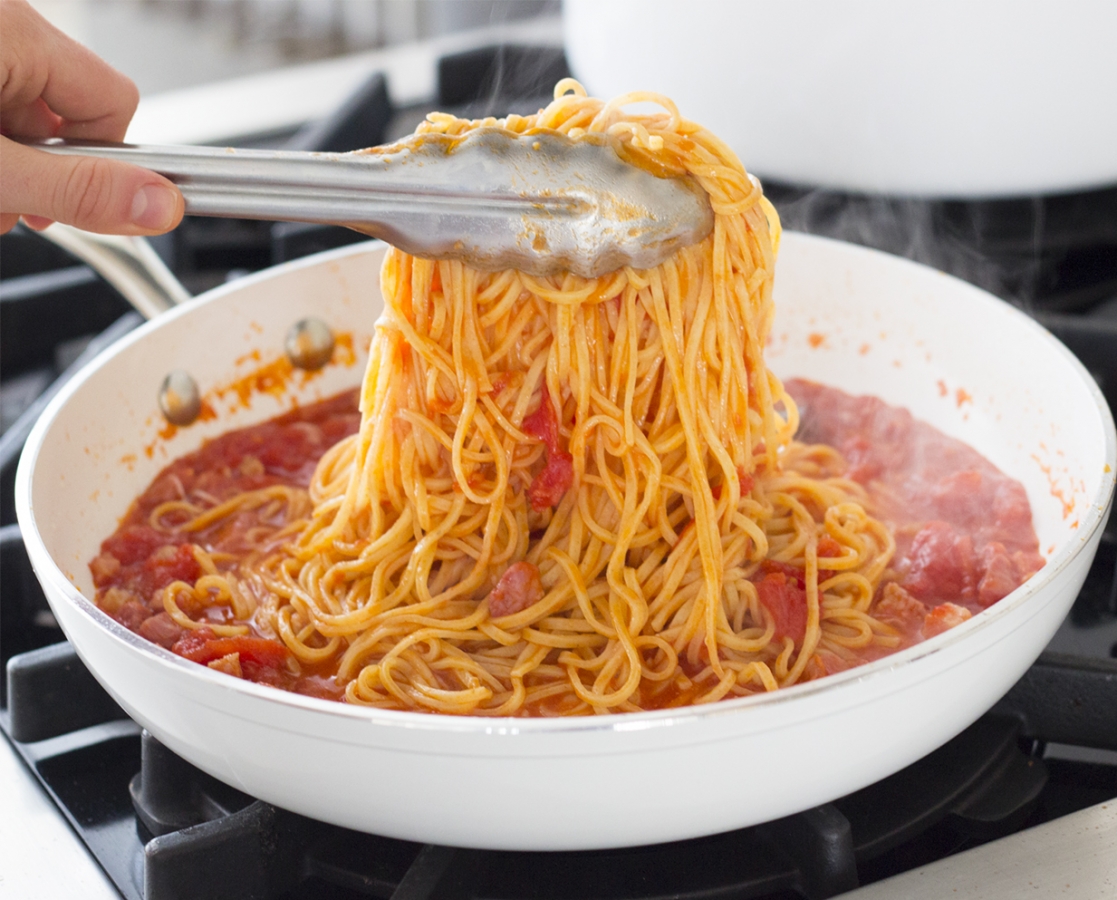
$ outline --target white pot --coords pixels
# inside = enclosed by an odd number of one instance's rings
[[[228,399],[216,405],[220,416],[161,440],[155,392],[166,370],[185,367],[206,390],[231,381],[263,360],[279,357],[288,325],[312,313],[366,341],[381,301],[376,287],[383,248],[372,243],[308,258],[226,285],[140,328],[96,360],[55,397],[28,440],[16,479],[16,506],[30,558],[59,622],[88,666],[124,709],[172,750],[219,779],[259,798],[318,819],[399,838],[485,848],[560,850],[646,844],[719,832],[782,816],[836,798],[898,770],[954,736],[996,701],[1038,656],[1076,597],[1096,548],[1114,487],[1115,441],[1112,417],[1091,378],[1072,355],[1032,320],[974,287],[915,264],[850,245],[789,233],[784,238],[777,276],[778,314],[769,355],[778,374],[811,377],[850,391],[871,392],[972,445],[1026,486],[1047,565],[1019,590],[951,631],[879,662],[777,693],[693,708],[568,720],[481,719],[373,710],[293,695],[230,677],[181,659],[124,629],[94,607],[88,563],[132,500],[167,462],[221,431],[268,418],[291,401],[260,394],[248,408]],[[360,361],[291,387],[304,402],[358,383]],[[954,400],[957,387],[973,398],[961,406]]]
[[[608,97],[634,90],[652,90],[673,97],[684,115],[720,135],[759,177],[844,190],[930,196],[985,197],[1061,192],[1117,184],[1117,3],[1101,0],[944,0],[933,3],[898,3],[887,0],[786,0],[564,0],[565,47],[572,70],[594,95]]]

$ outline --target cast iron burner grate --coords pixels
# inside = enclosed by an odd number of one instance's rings
[[[1117,796],[1117,767],[1042,757],[1043,741],[1070,742],[1117,750],[1117,663],[1101,661],[1084,668],[1080,660],[1048,654],[1035,665],[999,706],[949,743],[899,773],[837,801],[761,826],[672,844],[579,853],[489,852],[425,845],[355,832],[287,812],[233,790],[180,759],[125,717],[64,642],[20,655],[8,661],[8,706],[0,715],[0,726],[126,898],[152,900],[187,897],[299,900],[306,898],[374,898],[452,900],[687,898],[824,898]],[[750,777],[746,766],[726,777]]]

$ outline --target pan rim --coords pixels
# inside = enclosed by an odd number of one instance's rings
[[[375,240],[333,250],[276,266],[216,288],[143,325],[108,348],[59,391],[40,417],[27,441],[17,471],[15,489],[17,516],[37,578],[48,581],[59,595],[132,650],[220,689],[265,702],[270,707],[286,707],[385,728],[485,735],[574,735],[676,728],[740,714],[742,710],[786,708],[787,704],[810,698],[840,699],[849,684],[872,681],[878,684],[899,669],[908,670],[931,657],[955,649],[959,643],[1032,605],[1028,618],[1040,612],[1046,604],[1031,604],[1032,598],[1060,576],[1103,526],[1113,498],[1117,470],[1117,437],[1112,414],[1095,381],[1075,355],[1033,319],[965,281],[936,272],[971,292],[976,303],[993,304],[1037,333],[1070,366],[1094,403],[1105,439],[1104,455],[1109,471],[1105,472],[1077,531],[1058,546],[1043,568],[1011,594],[954,628],[914,646],[850,670],[772,692],[696,706],[611,715],[556,718],[505,718],[384,710],[307,697],[225,676],[184,659],[126,629],[99,609],[79,591],[49,554],[34,516],[32,484],[37,456],[59,412],[82,386],[117,355],[149,333],[250,284],[269,281],[291,271],[326,264],[340,258],[378,251],[383,244]],[[887,258],[888,263],[934,272],[926,266],[876,250],[816,236],[789,231],[792,240],[840,246],[843,252]],[[812,702],[802,702],[805,716],[817,715]],[[852,698],[843,708],[871,700]],[[886,694],[902,688],[903,679],[893,679],[895,687]],[[976,638],[970,642],[976,654],[980,646]]]

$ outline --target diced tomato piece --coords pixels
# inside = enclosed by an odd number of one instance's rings
[[[174,500],[181,499],[180,487],[185,489],[185,485],[173,466],[155,480],[143,495],[146,502],[153,506],[162,503]]]
[[[115,557],[124,567],[145,560],[160,547],[168,542],[168,536],[146,524],[132,524],[122,528],[102,543],[102,553]]]
[[[872,611],[874,616],[892,625],[911,637],[915,635],[927,613],[927,607],[898,584],[890,581],[883,587],[880,597]]]
[[[114,617],[122,624],[130,630],[137,631],[145,620],[154,614],[143,602],[136,600],[128,600],[121,605]]]
[[[192,584],[201,574],[201,569],[189,544],[165,545],[152,555],[144,562],[141,573],[134,583],[134,587],[144,596],[150,598],[156,593],[175,581],[183,581]]]
[[[109,554],[102,554],[92,560],[90,567],[94,582],[98,587],[108,584],[121,569],[121,563],[116,557]]]
[[[545,382],[542,387],[540,403],[536,411],[524,417],[522,429],[525,433],[543,443],[549,452],[555,452],[561,449],[559,442],[559,432],[557,416],[550,398],[548,387]]]
[[[239,661],[241,665],[243,678],[250,681],[286,690],[290,689],[293,682],[284,665],[263,665],[253,660],[240,657]]]
[[[239,653],[242,662],[248,661],[258,665],[277,669],[286,665],[289,655],[286,646],[279,642],[262,638],[247,636],[234,636],[236,637],[220,638],[213,642],[214,649],[223,656],[232,653]]]
[[[198,663],[205,664],[233,653],[238,653],[242,662],[250,662],[262,667],[276,669],[285,667],[289,654],[286,646],[276,641],[250,636],[217,637],[208,627],[192,631],[175,643],[171,650],[177,654]]]
[[[961,606],[948,602],[937,606],[928,613],[924,620],[923,633],[925,638],[929,638],[948,630],[973,616],[969,610]]]
[[[783,575],[790,581],[794,583],[800,588],[805,589],[805,572],[801,569],[784,562],[766,559],[760,563],[760,572],[763,574],[778,573]]]
[[[528,495],[532,508],[537,511],[554,507],[571,488],[573,481],[573,459],[569,454],[563,453],[561,455],[549,456],[545,466],[533,480],[528,489]]]
[[[240,660],[239,655],[234,653],[216,659],[207,664],[209,668],[239,678],[244,676]]]
[[[1012,558],[1015,566],[1021,578],[1021,583],[1043,567],[1047,561],[1037,551],[1027,550],[1021,550],[1013,553]]]
[[[182,637],[184,629],[180,626],[165,612],[160,612],[146,619],[139,625],[138,633],[146,639],[169,649]]]
[[[489,613],[494,618],[506,616],[522,611],[542,599],[544,593],[538,568],[534,564],[520,560],[507,568],[489,595]]]
[[[186,632],[181,639],[173,645],[172,651],[177,654],[193,661],[198,661],[195,656],[202,653],[207,642],[216,638],[215,633],[207,627]]]
[[[909,569],[902,581],[902,586],[914,596],[921,600],[950,598],[955,599],[972,598],[975,590],[975,564],[972,540],[969,535],[959,533],[949,523],[934,521],[929,523],[915,535],[909,553]]]
[[[755,583],[760,603],[770,612],[775,624],[775,638],[791,637],[797,644],[803,640],[807,623],[807,609],[806,592],[796,581],[787,577],[782,571],[772,571]]]
[[[545,383],[542,389],[540,405],[535,412],[525,417],[522,431],[540,441],[546,446],[546,462],[543,469],[536,475],[528,489],[528,496],[533,509],[537,511],[555,506],[570,488],[573,482],[573,457],[561,447],[557,417]]]
[[[983,573],[978,587],[977,596],[978,602],[982,607],[986,607],[1008,595],[1020,585],[1023,580],[1012,558],[1000,542],[993,542],[986,546],[982,554]]]

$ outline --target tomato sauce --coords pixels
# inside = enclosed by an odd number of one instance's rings
[[[1023,485],[1006,475],[969,446],[914,418],[908,411],[867,396],[856,397],[809,381],[793,380],[784,385],[801,409],[800,442],[829,444],[842,454],[848,465],[846,476],[864,485],[873,501],[873,514],[891,526],[898,547],[892,565],[895,586],[885,592],[874,609],[911,638],[924,639],[1000,600],[1044,565]]]
[[[802,419],[798,441],[834,446],[847,461],[845,476],[864,485],[871,499],[871,512],[891,528],[898,548],[885,582],[874,601],[872,615],[897,629],[905,647],[946,630],[1007,595],[1043,565],[1024,488],[969,447],[873,397],[856,397],[808,381],[792,380],[785,386],[799,405]],[[152,514],[163,503],[181,500],[206,509],[243,492],[278,485],[306,488],[324,451],[360,427],[355,390],[260,424],[225,434],[166,467],[138,499],[91,564],[98,605],[126,627],[188,659],[240,677],[313,696],[341,699],[345,689],[334,681],[330,662],[318,668],[296,665],[282,642],[253,628],[247,635],[221,636],[211,629],[233,619],[229,606],[190,607],[190,598],[178,599],[183,612],[206,627],[187,630],[176,623],[163,607],[163,591],[175,580],[193,584],[203,573],[192,546],[204,548],[223,571],[251,552],[260,552],[289,520],[283,512],[242,511],[213,526],[190,532],[181,527],[192,515],[169,512],[153,525]],[[752,578],[760,601],[774,620],[776,637],[802,641],[808,623],[804,572],[776,561],[764,561]],[[572,459],[560,442],[556,413],[545,390],[539,409],[524,420],[524,432],[545,445],[546,462],[527,492],[534,509],[556,505],[571,484]],[[492,615],[512,615],[543,596],[537,569],[524,562],[510,567],[489,598]],[[853,661],[819,650],[811,660],[805,677],[818,677],[895,651],[874,645]],[[645,706],[663,706],[690,701],[668,683],[642,698]],[[843,553],[838,543],[825,536],[818,543],[820,582],[830,576],[824,559]],[[752,476],[740,472],[742,492],[752,489]]]
[[[102,543],[101,552],[90,565],[100,607],[131,630],[187,658],[256,681],[316,696],[341,697],[342,690],[328,674],[293,667],[283,643],[257,634],[221,638],[208,628],[188,630],[179,626],[163,608],[163,589],[177,580],[192,584],[204,573],[191,546],[197,545],[212,555],[220,571],[233,567],[237,558],[259,549],[288,522],[282,512],[265,519],[259,510],[244,510],[218,525],[192,532],[180,528],[191,516],[171,513],[152,525],[152,512],[169,501],[184,501],[204,510],[246,491],[281,485],[306,489],[324,452],[360,427],[356,390],[295,410],[264,423],[224,434],[167,466],[131,507],[117,531]],[[181,600],[180,605],[193,618],[220,626],[232,618],[227,607],[217,605],[197,611]]]

